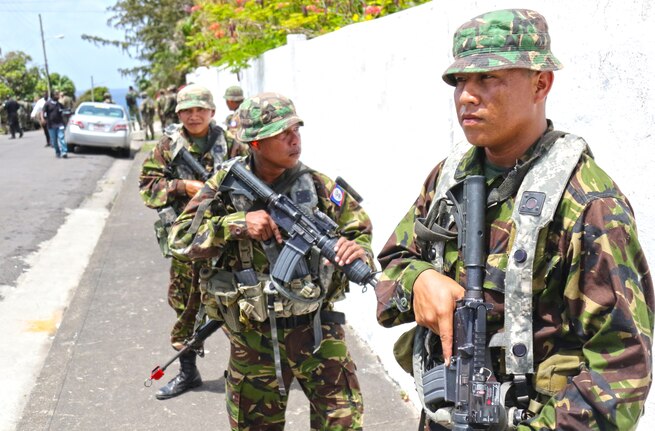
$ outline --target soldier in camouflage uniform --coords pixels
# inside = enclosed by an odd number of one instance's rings
[[[154,139],[154,119],[156,107],[154,101],[145,91],[139,96],[143,99],[139,108],[142,123],[141,127],[145,132],[145,140]]]
[[[343,273],[318,255],[306,258],[311,275],[293,280],[287,287],[311,302],[301,303],[264,290],[269,288],[270,248],[280,247],[286,238],[263,208],[262,202],[245,200],[227,193],[217,193],[226,175],[226,170],[221,170],[208,180],[174,224],[169,240],[172,251],[183,258],[211,259],[214,264],[210,274],[201,281],[202,299],[210,318],[223,320],[232,347],[226,378],[226,399],[231,429],[236,430],[283,430],[288,396],[285,391],[296,378],[311,403],[311,430],[341,431],[362,429],[363,404],[355,367],[344,339],[344,315],[333,310],[333,302],[343,298],[349,284]],[[237,139],[249,143],[251,155],[242,162],[258,177],[279,193],[285,194],[305,211],[320,210],[337,223],[340,236],[335,252],[342,266],[359,258],[372,265],[370,220],[358,203],[326,176],[303,165],[299,160],[301,149],[299,128],[303,123],[289,99],[276,93],[263,93],[243,102],[239,110],[240,126]],[[250,285],[235,281],[247,270],[254,271],[257,281]],[[324,289],[324,298],[318,301],[319,285]]]
[[[533,348],[527,351],[518,344],[489,347],[495,377],[502,382],[508,381],[507,369],[520,355],[531,354],[535,372],[526,375],[530,405],[516,422],[518,430],[619,430],[634,429],[642,413],[651,382],[653,319],[654,300],[651,276],[639,241],[632,207],[611,178],[598,166],[581,138],[555,131],[545,115],[545,102],[560,64],[550,51],[550,39],[545,18],[532,10],[508,10],[485,13],[462,25],[454,34],[454,62],[442,76],[453,87],[458,119],[466,137],[461,155],[438,164],[427,178],[416,201],[399,224],[378,256],[384,272],[376,289],[379,323],[388,327],[412,321],[438,335],[443,363],[450,361],[453,344],[453,315],[456,300],[463,298],[466,275],[456,238],[440,241],[442,261],[435,260],[436,242],[421,241],[421,227],[427,218],[448,230],[455,227],[438,221],[449,212],[447,205],[435,205],[438,184],[447,180],[458,182],[470,175],[485,175],[488,193],[486,215],[487,260],[483,286],[484,300],[493,306],[487,317],[488,338],[503,331],[508,338],[518,335],[507,327],[517,317],[511,312],[518,285],[509,276],[511,269],[534,256],[525,296],[532,305],[517,310],[528,318],[521,330],[528,329]],[[573,174],[556,179],[564,191],[553,200],[554,218],[545,228],[530,231],[537,244],[532,251],[512,248],[521,238],[513,219],[513,209],[531,215],[517,190],[547,156],[554,169],[558,163],[570,163]],[[567,144],[575,142],[582,144],[574,158],[565,158]],[[423,410],[429,419],[425,429],[442,431],[445,427]],[[420,351],[423,338],[413,340]],[[520,408],[528,400],[513,400]],[[556,145],[565,151],[549,151]]]
[[[177,88],[174,84],[168,87],[167,92],[165,96],[165,101],[163,111],[165,122],[164,127],[168,127],[172,124],[177,124],[179,121],[176,108],[176,94]]]
[[[210,172],[216,169],[220,163],[230,158],[246,154],[247,150],[245,146],[226,140],[224,131],[212,121],[215,107],[211,93],[205,88],[198,85],[189,85],[179,93],[176,108],[182,121],[181,125],[169,128],[143,163],[139,181],[140,193],[146,205],[164,215],[171,210],[176,214],[180,214],[189,200],[203,185],[198,176],[186,165],[180,162],[181,157],[176,157],[183,147]],[[177,320],[171,332],[171,342],[174,349],[178,350],[183,347],[183,342],[192,335],[200,304],[200,294],[198,288],[198,277],[199,263],[193,264],[172,258],[171,262],[168,301],[177,314]],[[180,373],[156,393],[157,399],[167,399],[178,395],[193,387],[199,386],[202,382],[196,366],[196,353],[192,351],[180,357]],[[160,244],[165,243],[168,232],[165,226],[156,223],[157,232]],[[168,256],[167,250],[164,246],[161,251]]]
[[[231,86],[226,89],[224,97],[227,106],[232,112],[226,117],[225,121],[226,131],[234,137],[238,128],[238,118],[237,111],[244,99],[243,90],[238,86]]]

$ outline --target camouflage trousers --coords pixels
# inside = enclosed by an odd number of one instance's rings
[[[168,291],[168,302],[175,312],[177,319],[171,331],[171,343],[181,343],[190,338],[193,333],[197,315],[200,307],[199,272],[199,264],[186,262],[181,261],[175,258],[171,258],[170,277]]]
[[[342,431],[363,429],[363,402],[360,387],[355,373],[356,367],[347,349],[343,327],[338,324],[323,324],[323,340],[317,352],[312,353],[314,340],[312,325],[302,325],[295,328],[278,330],[283,377],[287,392],[293,379],[297,380],[310,403],[310,426],[312,431]],[[231,346],[230,360],[226,374],[226,401],[231,429],[242,431],[283,431],[285,422],[285,412],[289,396],[280,396],[276,377],[270,329],[266,323],[261,325],[261,329],[235,333],[227,331]]]

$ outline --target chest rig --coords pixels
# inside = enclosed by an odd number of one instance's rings
[[[206,166],[211,162],[212,171],[216,171],[220,165],[228,158],[228,152],[227,143],[223,131],[218,127],[210,125],[207,141],[209,149],[206,153],[200,156],[200,163]],[[189,146],[189,141],[182,133],[182,127],[180,126],[171,130],[167,130],[166,134],[171,140],[172,156],[171,156],[173,172],[174,177],[179,179],[190,180],[198,179],[191,169],[185,164],[175,162],[181,149]],[[207,154],[211,158],[207,161]]]
[[[505,373],[512,376],[516,399],[521,404],[533,410],[533,406],[528,397],[527,376],[534,373],[532,312],[534,259],[540,231],[551,222],[571,175],[587,146],[583,139],[573,135],[550,130],[542,139],[553,141],[519,176],[518,182],[512,190],[518,188],[511,220],[514,230],[513,240],[507,252],[508,260],[505,276],[504,315],[504,330],[491,337],[488,347],[500,347],[504,349]],[[415,225],[415,236],[427,247],[425,254],[437,272],[443,273],[445,246],[447,242],[457,239],[457,232],[447,229],[456,223],[451,191],[458,183],[455,174],[462,159],[471,149],[471,145],[465,141],[458,144],[443,164],[434,192],[433,203],[426,218],[418,220]],[[427,332],[419,327],[414,338],[413,370],[418,392],[426,415],[435,422],[440,422],[440,410],[434,411],[427,407],[423,399],[422,377],[425,372],[422,348]],[[506,198],[497,196],[515,195],[502,185],[489,193],[487,204],[492,205]]]

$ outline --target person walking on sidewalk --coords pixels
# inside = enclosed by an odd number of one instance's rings
[[[211,120],[216,111],[211,92],[203,86],[191,84],[178,93],[176,109],[182,123],[168,129],[143,163],[139,180],[140,195],[148,207],[158,210],[161,220],[154,225],[164,256],[170,257],[166,244],[169,225],[203,185],[199,175],[182,162],[179,151],[186,150],[209,172],[213,172],[224,160],[246,154],[248,150],[245,146],[226,139],[225,131]],[[171,332],[172,348],[180,350],[193,333],[200,307],[200,294],[198,286],[200,263],[191,263],[171,257],[168,303],[175,311],[177,318]],[[156,398],[162,400],[177,396],[203,383],[196,365],[196,352],[192,350],[180,357],[180,373],[156,393]]]
[[[57,91],[53,91],[51,98],[45,103],[42,113],[42,118],[46,123],[49,133],[51,146],[52,145],[56,153],[57,158],[68,158],[68,152],[67,145],[65,141],[64,132],[65,127],[63,113],[64,109],[63,105],[59,102],[59,94]]]
[[[298,272],[294,279],[283,285],[277,284],[276,292],[294,292],[288,296],[269,292],[271,264],[285,238],[261,202],[244,195],[221,190],[228,170],[217,171],[192,199],[173,225],[169,239],[170,250],[182,259],[211,259],[212,269],[203,270],[201,285],[203,302],[210,318],[224,321],[231,346],[229,365],[226,374],[226,400],[231,430],[284,430],[288,392],[292,379],[296,379],[310,402],[310,426],[312,430],[337,431],[362,430],[363,403],[355,366],[346,344],[343,325],[346,317],[333,309],[335,302],[344,298],[348,287],[348,280],[338,266],[333,265],[316,253],[311,253],[300,261],[308,270]],[[287,195],[307,215],[319,210],[335,223],[339,239],[335,248],[337,261],[343,266],[359,259],[374,267],[371,245],[372,226],[368,216],[353,197],[328,177],[302,164],[299,160],[301,153],[300,127],[303,123],[289,99],[276,93],[263,93],[244,101],[239,110],[240,126],[237,139],[250,145],[251,157],[233,162],[242,163],[276,192]]]
[[[46,103],[48,99],[48,93],[46,92],[42,97],[35,101],[33,108],[31,112],[30,117],[33,121],[38,123],[43,130],[44,134],[46,138],[46,142],[45,147],[50,146],[50,137],[46,122],[43,119],[41,114]]]

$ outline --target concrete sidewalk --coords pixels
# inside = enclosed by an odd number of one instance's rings
[[[206,342],[206,357],[197,361],[205,385],[179,397],[164,401],[155,400],[156,389],[177,374],[178,363],[171,365],[164,377],[148,389],[142,384],[156,365],[163,365],[174,352],[169,346],[168,335],[175,315],[166,302],[166,291],[169,264],[159,253],[152,226],[157,214],[144,206],[138,194],[137,177],[145,153],[138,152],[127,179],[115,202],[91,260],[60,325],[43,368],[27,403],[17,429],[62,431],[83,430],[155,430],[200,429],[229,430],[225,408],[223,372],[229,352],[229,344],[220,330]],[[377,431],[417,430],[418,414],[412,403],[403,401],[400,388],[388,379],[377,357],[348,327],[348,342],[357,366],[365,404],[365,429]],[[291,387],[286,430],[300,431],[309,430],[308,403],[298,385]]]

